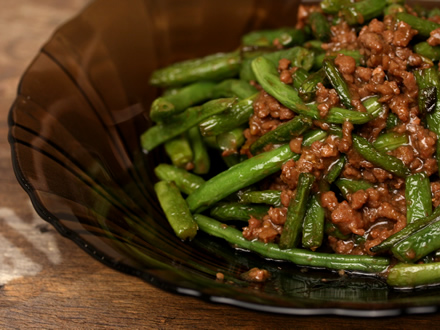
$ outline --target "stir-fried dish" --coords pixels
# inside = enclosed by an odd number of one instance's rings
[[[320,4],[298,7],[296,26],[250,32],[244,36],[237,50],[173,64],[153,72],[150,83],[163,89],[163,94],[151,103],[150,118],[156,123],[141,136],[142,145],[146,152],[163,145],[171,164],[160,164],[154,169],[159,181],[154,188],[170,225],[181,240],[193,239],[199,230],[224,239],[235,246],[253,251],[267,258],[291,261],[298,265],[377,274],[384,277],[391,286],[410,287],[440,283],[440,184],[439,170],[440,150],[440,79],[438,65],[440,57],[440,10],[406,5],[402,0],[324,0]]]

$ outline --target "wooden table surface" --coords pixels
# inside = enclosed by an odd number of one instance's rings
[[[7,114],[15,96],[15,92],[20,76],[43,43],[48,39],[55,28],[82,8],[89,0],[0,0],[0,135],[0,190],[0,328],[114,328],[118,327],[139,328],[290,328],[334,329],[342,327],[369,329],[381,328],[392,329],[437,326],[440,322],[440,314],[404,316],[395,318],[375,319],[328,317],[287,316],[259,313],[229,306],[210,304],[191,297],[180,296],[161,291],[137,278],[120,273],[104,266],[84,252],[72,242],[62,237],[49,225],[38,217],[32,208],[27,196],[15,179],[11,166],[9,145],[7,141]]]

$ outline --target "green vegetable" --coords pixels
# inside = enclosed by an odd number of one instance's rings
[[[373,147],[373,145],[364,138],[355,134],[352,134],[353,145],[354,149],[366,159],[375,165],[380,167],[400,177],[404,178],[412,173],[409,168],[407,168],[401,160],[393,156],[380,152]]]
[[[277,207],[281,205],[281,191],[275,190],[265,190],[261,191],[249,191],[244,193],[240,195],[240,203],[250,204],[249,203],[272,205]]]
[[[411,223],[417,219],[426,217],[432,214],[432,210],[431,189],[430,182],[429,178],[423,173],[417,173],[411,175],[406,178],[405,185],[405,197],[407,204],[407,223]]]
[[[233,77],[238,74],[241,60],[239,51],[235,51],[230,53],[220,53],[207,56],[202,58],[189,60],[176,63],[164,68],[154,71],[150,79],[150,84],[154,86],[166,87],[173,86],[178,86],[187,84],[202,80],[209,80],[218,81],[224,79]]]
[[[437,207],[430,216],[424,217],[413,221],[404,228],[398,232],[390,236],[385,240],[379,244],[371,248],[371,252],[377,253],[387,251],[391,249],[394,245],[403,240],[409,237],[431,223],[435,223],[440,221],[440,208]]]
[[[345,107],[349,109],[353,109],[351,102],[352,98],[350,94],[349,88],[341,73],[338,70],[332,61],[326,58],[323,63],[323,68],[326,75],[331,84],[338,94],[341,102]]]
[[[378,136],[374,142],[372,144],[375,149],[381,152],[384,152],[393,150],[401,146],[406,145],[409,143],[408,137],[406,134],[402,134],[395,132],[387,132],[389,133],[384,133]]]
[[[264,243],[256,240],[252,241],[247,240],[243,237],[242,232],[230,226],[226,226],[215,220],[200,214],[195,214],[194,218],[201,230],[211,235],[224,239],[239,248],[246,249],[257,253],[264,257],[279,260],[288,260],[298,265],[316,267],[320,267],[338,270],[343,269],[374,273],[385,271],[389,264],[388,258],[351,255],[343,255],[313,252],[301,249],[290,249],[282,250],[276,244],[268,243]]]
[[[396,15],[397,19],[403,21],[408,24],[414,29],[418,31],[418,35],[427,38],[430,36],[430,32],[440,27],[440,24],[418,17],[415,16],[407,13],[401,12]]]
[[[192,162],[193,158],[193,152],[190,145],[188,140],[184,134],[180,136],[170,140],[165,143],[165,150],[167,154],[170,158],[172,163],[176,166],[182,168],[186,168],[188,164]]]
[[[214,218],[223,221],[233,221],[231,220],[248,221],[251,216],[260,219],[269,211],[270,206],[266,205],[245,204],[233,202],[231,203],[224,203],[217,205],[210,209],[210,215]]]
[[[240,99],[244,99],[248,98],[257,93],[256,88],[249,83],[249,82],[237,79],[227,79],[215,85],[212,91],[212,98],[222,98],[237,97]]]
[[[282,144],[288,142],[293,138],[298,136],[302,134],[310,128],[312,124],[312,119],[302,116],[296,116],[291,120],[278,126],[273,130],[268,132],[257,139],[250,147],[250,152],[255,155],[260,151],[266,146],[270,144],[276,145],[277,144]]]
[[[321,119],[317,106],[313,104],[307,105],[301,100],[298,94],[293,87],[285,84],[280,81],[275,67],[271,63],[271,62],[262,57],[259,57],[252,62],[253,69],[258,81],[267,92],[285,106],[295,112],[302,115],[310,117],[314,119]],[[346,121],[349,121],[355,124],[362,124],[374,119],[367,113],[363,113],[335,107],[329,110],[329,112],[325,119],[328,123],[338,123],[340,124]]]
[[[214,82],[203,81],[201,82],[197,82],[183,88],[178,91],[167,96],[160,97],[153,101],[150,112],[150,117],[154,122],[166,121],[172,116],[181,112],[194,105],[198,104],[211,98],[215,84]]]
[[[194,126],[188,130],[188,136],[193,152],[194,158],[193,156],[194,173],[199,174],[208,174],[210,167],[210,158],[206,147],[198,127]]]
[[[346,199],[348,194],[352,194],[359,190],[366,190],[374,186],[370,183],[366,181],[360,180],[356,180],[345,178],[339,178],[339,179],[335,181],[336,186],[339,188],[345,199]]]
[[[258,94],[255,94],[245,99],[238,102],[222,113],[219,113],[211,116],[200,122],[200,130],[203,136],[212,136],[227,132],[232,130],[237,127],[247,123],[250,117],[254,113],[253,104],[254,100],[257,98]]]
[[[286,47],[296,45],[300,45],[304,43],[306,39],[306,35],[303,30],[288,27],[284,27],[286,28],[253,31],[247,34],[242,37],[242,44],[248,46],[273,46],[276,39],[279,43],[279,44]]]
[[[231,108],[236,103],[235,99],[219,99],[210,101],[200,106],[190,108],[180,114],[175,116],[166,123],[160,123],[148,129],[141,137],[141,142],[142,146],[147,152],[152,150],[161,144],[185,132],[190,128],[198,124],[205,119]]]
[[[316,177],[309,173],[300,173],[297,187],[295,197],[291,199],[288,209],[286,219],[280,239],[279,245],[281,249],[287,249],[295,247],[298,243],[300,236],[309,194]]]
[[[158,165],[154,170],[155,173],[158,178],[163,181],[174,181],[177,187],[184,193],[188,195],[202,185],[205,181],[204,179],[183,169],[175,167],[175,166],[163,163]]]
[[[302,231],[302,247],[310,249],[313,251],[320,247],[322,243],[324,234],[325,212],[324,208],[323,208],[320,203],[318,195],[313,195],[309,200],[307,207],[306,213],[304,219]]]
[[[330,26],[326,17],[322,13],[318,12],[314,12],[310,13],[308,17],[308,23],[311,28],[313,36],[318,40],[322,41],[323,42],[327,42],[330,40],[331,34]]]
[[[187,202],[191,211],[194,212],[207,207],[219,201],[225,197],[236,191],[259,181],[265,177],[278,171],[283,163],[292,158],[299,157],[291,151],[288,145],[286,145],[268,152],[262,153],[254,157],[244,161],[215,176],[206,182],[198,189],[188,196]]]
[[[431,284],[438,283],[440,276],[440,262],[434,262],[436,263],[422,264],[408,264],[400,263],[390,268],[387,279],[387,284],[394,287],[398,287],[413,288],[418,286]]]
[[[362,0],[357,2],[356,2],[342,8],[341,9],[340,13],[349,25],[363,24],[370,20],[383,14],[383,12],[386,6],[386,1],[380,0]]]
[[[182,240],[193,239],[197,233],[198,227],[191,214],[185,201],[181,195],[179,190],[173,182],[163,181],[159,181],[154,187],[161,206],[172,228],[177,236]]]

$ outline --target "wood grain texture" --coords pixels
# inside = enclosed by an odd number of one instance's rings
[[[89,1],[85,0],[1,0],[0,21],[0,133],[0,185],[0,328],[154,328],[199,328],[203,329],[224,328],[246,328],[251,329],[284,328],[337,329],[343,328],[368,329],[396,329],[417,327],[422,328],[437,325],[440,320],[439,314],[409,316],[387,319],[369,319],[330,317],[305,317],[275,315],[255,312],[233,307],[208,303],[194,298],[175,295],[158,289],[138,279],[115,271],[104,266],[85,253],[72,242],[58,235],[52,227],[37,217],[30,204],[26,194],[17,183],[11,167],[10,153],[7,141],[7,113],[13,101],[19,77],[43,43],[49,38],[55,28],[82,8]]]

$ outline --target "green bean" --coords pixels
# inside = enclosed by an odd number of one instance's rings
[[[274,67],[278,67],[279,61],[282,59],[287,59],[291,61],[291,66],[294,67],[302,68],[307,71],[311,69],[314,59],[314,53],[311,51],[303,47],[296,46],[292,48],[282,50],[275,52],[262,55],[261,56],[273,63]]]
[[[302,231],[302,247],[310,249],[313,251],[320,247],[323,241],[324,227],[325,211],[323,207],[322,207],[316,194],[310,198],[310,199],[307,205],[307,210],[304,219]]]
[[[384,10],[384,15],[397,15],[397,14],[402,12],[406,12],[406,10],[404,6],[399,4],[390,4],[392,5],[388,5]]]
[[[419,43],[415,45],[413,50],[418,54],[423,55],[423,56],[428,58],[433,61],[437,61],[440,60],[440,46],[431,46],[425,41]]]
[[[440,262],[433,262],[435,263],[423,264],[410,264],[400,263],[390,268],[387,278],[387,284],[394,287],[400,287],[413,288],[419,286],[437,283],[440,277]]]
[[[172,94],[160,97],[154,100],[151,106],[150,113],[150,118],[156,122],[165,121],[174,115],[180,113],[189,107],[197,104],[212,98],[213,89],[216,84],[213,82],[203,81],[201,82],[197,82],[187,86]]]
[[[417,219],[429,216],[432,212],[432,205],[431,192],[430,181],[426,174],[422,173],[417,173],[411,175],[406,178],[405,185],[405,197],[407,204],[407,223],[412,223]]]
[[[316,130],[311,130],[303,134],[303,139],[302,146],[308,147],[312,145],[315,141],[323,141],[328,135],[329,134],[325,131],[320,129],[314,129]]]
[[[316,94],[317,88],[318,83],[323,83],[326,81],[327,77],[325,72],[324,69],[321,69],[313,73],[306,78],[300,86],[298,91],[301,98],[302,99],[307,102],[313,100]]]
[[[248,46],[272,46],[277,39],[279,44],[285,47],[296,45],[300,45],[304,43],[306,39],[306,35],[303,30],[289,27],[286,27],[278,29],[263,30],[253,31],[244,35],[242,38],[242,44]]]
[[[435,222],[430,224],[394,245],[391,250],[394,256],[398,259],[405,262],[414,262],[434,251],[440,249],[440,222]]]
[[[141,137],[141,142],[142,146],[146,151],[150,151],[161,144],[185,132],[190,128],[198,124],[205,119],[224,111],[236,104],[236,99],[219,99],[210,101],[200,106],[189,108],[166,123],[160,123],[148,129]]]
[[[238,149],[244,144],[245,140],[245,138],[243,134],[244,128],[242,127],[238,127],[231,131],[217,135],[217,143],[220,149],[229,153],[230,152],[237,153]]]
[[[269,61],[262,57],[259,57],[252,62],[253,69],[258,81],[265,91],[275,98],[281,103],[288,108],[299,114],[310,117],[314,119],[322,119],[315,104],[305,105],[293,87],[285,84],[280,81],[275,67]],[[330,109],[328,114],[325,118],[327,122],[340,124],[349,121],[355,124],[362,124],[371,120],[373,118],[367,113],[363,113],[335,107]]]
[[[177,187],[184,193],[188,195],[202,185],[205,181],[204,179],[183,169],[168,164],[162,163],[157,166],[154,170],[155,173],[158,178],[163,181],[174,181]]]
[[[235,246],[242,249],[246,249],[257,253],[264,257],[279,260],[286,260],[302,266],[320,267],[338,270],[342,269],[372,273],[383,272],[388,266],[390,261],[386,258],[378,257],[347,255],[313,252],[302,249],[291,249],[281,250],[276,244],[270,243],[264,243],[257,240],[251,241],[247,240],[243,237],[242,232],[230,226],[227,226],[215,220],[197,213],[194,217],[201,230],[211,235],[224,239]]]
[[[364,61],[364,57],[360,52],[359,50],[354,50],[343,49],[336,51],[328,52],[326,58],[331,60],[334,59],[340,54],[352,57],[355,61],[357,66],[362,65]]]
[[[430,32],[440,27],[440,24],[418,17],[415,16],[407,13],[401,12],[396,15],[397,19],[403,21],[408,24],[414,29],[418,31],[418,35],[426,38],[430,37]]]
[[[308,17],[308,23],[311,28],[312,33],[315,38],[315,39],[319,40],[323,42],[327,42],[330,40],[331,34],[330,26],[328,22],[327,17],[322,14],[323,13],[318,12],[314,12],[310,13]]]
[[[337,226],[332,223],[328,221],[326,221],[324,225],[324,230],[326,234],[326,235],[335,237],[336,238],[342,240],[347,240],[352,236],[349,234],[343,234]]]
[[[391,249],[394,245],[403,240],[409,237],[426,226],[432,223],[440,222],[440,209],[438,206],[430,216],[424,217],[416,220],[409,224],[404,228],[398,232],[390,236],[379,244],[371,248],[370,247],[371,252],[377,253],[387,251]]]
[[[293,86],[298,92],[303,82],[308,78],[309,74],[306,70],[302,68],[298,68],[293,74],[292,76]]]
[[[319,40],[310,40],[306,42],[305,42],[303,46],[304,47],[308,49],[315,50],[313,51],[318,52],[321,53],[325,51],[322,48],[322,46],[323,42]]]
[[[374,186],[370,183],[366,181],[360,180],[356,180],[345,178],[340,178],[334,182],[339,189],[346,200],[347,196],[347,195],[352,194],[359,190],[366,190]]]
[[[383,14],[386,4],[386,2],[382,0],[361,0],[348,6],[341,9],[340,13],[349,25],[363,24],[368,21]]]
[[[275,190],[264,190],[262,191],[251,191],[245,192],[240,195],[240,203],[248,204],[252,203],[257,204],[265,204],[274,206],[278,207],[282,205],[281,202],[281,191]]]
[[[372,118],[376,118],[380,116],[384,111],[384,109],[383,104],[379,102],[379,97],[377,96],[372,96],[367,98],[362,101],[363,106],[365,107],[367,112]]]
[[[429,103],[433,104],[427,104],[426,107],[431,110],[426,114],[426,120],[427,128],[435,133],[440,138],[440,79],[437,71],[435,67],[431,67],[423,70],[415,70],[414,73],[419,90],[423,90],[427,88],[434,87],[436,92],[435,95],[435,100],[431,99]],[[436,149],[437,163],[440,159],[440,144],[437,139]],[[440,166],[439,168],[439,174],[440,172]],[[423,109],[423,103],[422,106]]]
[[[319,53],[315,54],[314,60],[312,68],[316,71],[317,71],[322,68],[323,64],[323,62],[327,57],[326,53],[324,51],[323,53]]]
[[[379,151],[374,148],[373,145],[364,138],[355,134],[352,134],[353,148],[363,157],[368,161],[375,165],[380,167],[391,173],[403,178],[411,174],[410,169],[406,167],[404,163],[399,159],[395,157]]]
[[[283,228],[280,238],[279,245],[281,249],[289,249],[297,246],[300,236],[303,222],[306,210],[307,202],[311,188],[316,178],[311,173],[300,173],[297,187],[295,197],[291,198],[286,217],[286,221]]]
[[[432,18],[436,16],[440,16],[440,8],[436,7],[430,10],[428,14],[428,18]]]
[[[389,113],[386,120],[386,128],[387,130],[391,130],[393,128],[397,126],[401,123],[400,119],[393,113]]]
[[[235,51],[228,53],[220,53],[207,56],[206,57],[179,62],[153,72],[150,78],[150,84],[154,86],[166,87],[183,85],[202,80],[209,80],[218,81],[224,79],[233,77],[238,74],[241,60],[239,51]]]
[[[194,167],[193,171],[197,174],[208,174],[210,167],[210,158],[205,144],[201,135],[198,127],[194,126],[188,130],[188,136],[193,152],[193,163]]]
[[[160,204],[165,214],[167,219],[175,233],[181,240],[193,239],[197,233],[198,227],[191,214],[186,203],[174,182],[162,181],[158,181],[154,187]]]
[[[266,146],[270,144],[274,145],[278,144],[282,144],[288,142],[293,138],[298,136],[302,134],[310,128],[312,124],[312,120],[309,118],[300,115],[295,117],[291,120],[285,123],[281,124],[274,129],[270,131],[258,138],[255,142],[251,144],[250,148],[250,152],[254,155],[262,150]]]
[[[240,99],[245,99],[252,96],[257,92],[256,88],[247,82],[239,79],[226,79],[216,85],[213,89],[212,94],[212,98],[237,97]]]
[[[213,135],[214,136],[203,136],[202,134],[202,138],[205,144],[208,148],[215,149],[219,149],[219,147],[217,143],[217,137]]]
[[[352,97],[348,86],[345,80],[342,75],[331,60],[327,59],[323,63],[323,68],[329,81],[338,94],[339,98],[341,102],[346,108],[350,109],[354,108],[351,103]]]
[[[188,140],[184,134],[181,135],[166,142],[164,146],[166,153],[169,157],[171,161],[176,167],[184,168],[188,167],[186,166],[193,161],[193,152],[191,148],[190,144]]]
[[[350,5],[351,4],[350,0],[324,0],[320,2],[320,6],[324,13],[331,14],[338,14],[338,13],[341,9]]]
[[[192,212],[205,208],[215,203],[234,192],[240,189],[248,186],[259,181],[269,175],[279,171],[283,163],[290,159],[294,158],[298,159],[298,156],[290,150],[289,145],[285,145],[276,149],[257,155],[238,164],[215,176],[206,182],[198,189],[188,196],[187,201],[189,207]]]
[[[254,111],[253,106],[253,101],[257,98],[258,94],[251,95],[252,96],[238,102],[222,113],[215,114],[201,121],[199,125],[202,136],[213,136],[228,132],[236,128],[237,127],[247,123]]]
[[[225,221],[231,221],[235,220],[242,221],[248,221],[251,216],[255,218],[260,219],[268,213],[270,206],[266,205],[245,204],[233,202],[231,203],[224,203],[216,205],[210,209],[210,215],[214,218],[218,220]]]
[[[342,171],[345,165],[346,161],[346,157],[343,155],[330,165],[326,174],[324,175],[323,179],[327,181],[330,184],[334,182],[338,178]]]
[[[399,147],[405,145],[409,143],[408,137],[407,135],[403,133],[403,134],[395,132],[391,131],[393,132],[384,133],[378,136],[374,142],[372,144],[375,149],[381,152],[384,152],[394,150]]]

